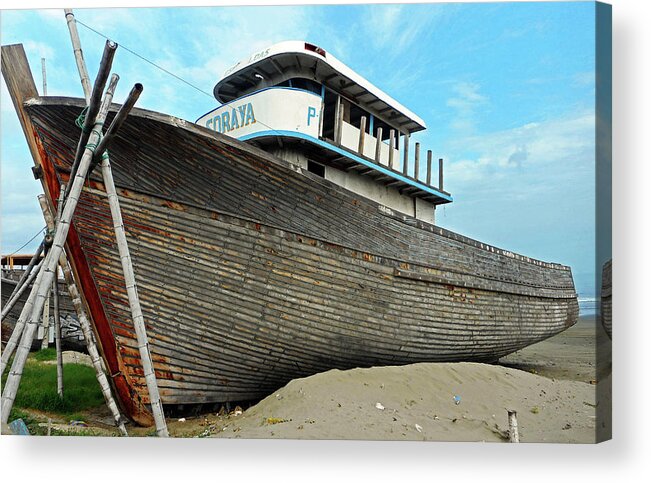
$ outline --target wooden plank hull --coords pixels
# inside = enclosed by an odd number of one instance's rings
[[[602,269],[601,304],[601,319],[604,329],[608,336],[612,339],[612,260],[608,260],[604,265]]]
[[[257,149],[208,130],[162,114],[138,110],[129,117],[110,153],[163,404],[207,403],[261,398],[294,378],[334,368],[413,363],[421,361],[489,361],[561,332],[578,320],[578,305],[570,268],[508,252],[419,221],[399,215]],[[93,176],[83,192],[66,248],[120,400],[127,415],[144,425],[148,421],[146,392],[108,206],[100,179]],[[43,184],[54,207],[61,184],[65,183],[79,133],[73,122],[84,105],[78,100],[49,98],[27,102],[25,108],[39,153],[35,162],[43,168]]]

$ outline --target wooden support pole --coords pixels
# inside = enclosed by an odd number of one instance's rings
[[[37,268],[32,269],[30,274],[19,289],[14,291],[11,296],[7,303],[2,309],[2,313],[0,319],[3,320],[9,313],[13,307],[20,298],[24,292],[28,289],[34,280],[37,276],[42,266],[43,260],[41,260],[36,267]]]
[[[403,137],[403,144],[404,148],[403,157],[403,173],[404,175],[408,175],[408,163],[409,141],[409,134],[405,133]]]
[[[389,160],[388,162],[389,168],[394,169],[394,161],[395,139],[395,130],[391,129],[389,132]]]
[[[54,329],[56,353],[57,377],[57,392],[60,398],[63,398],[64,391],[63,370],[63,362],[61,342],[61,326],[59,306],[59,293],[58,276],[55,276],[53,283],[53,299],[54,321]]]
[[[152,361],[149,346],[144,320],[138,294],[136,281],[127,241],[126,234],[108,155],[104,155],[101,164],[102,173],[113,221],[117,244],[121,262],[138,345],[142,365],[158,436],[165,437],[169,436]]]
[[[97,116],[97,121],[91,133],[76,174],[64,206],[60,223],[56,228],[53,244],[45,259],[43,268],[40,272],[40,282],[34,284],[33,290],[36,294],[31,316],[27,316],[24,309],[20,316],[28,317],[28,322],[25,327],[3,390],[0,412],[1,416],[1,422],[6,423],[12,408],[21,379],[25,362],[29,353],[38,322],[36,317],[42,310],[47,294],[51,289],[52,280],[56,272],[56,268],[66,240],[71,222],[85,182],[88,169],[93,156],[94,150],[92,146],[96,146],[101,136],[101,129],[107,115],[119,77],[114,73]]]
[[[75,18],[71,9],[64,9],[66,19],[72,42],[75,59],[79,73],[83,90],[87,106],[90,102],[91,90],[91,86],[79,39]]]
[[[100,103],[102,92],[108,78],[117,46],[114,42],[108,41],[107,40],[101,61],[99,71],[94,84],[84,121],[73,164],[71,170],[70,179],[74,179],[82,158],[85,154],[93,126],[95,125],[100,107]],[[74,183],[69,183],[66,188],[65,197],[67,199]]]
[[[41,350],[48,348],[49,342],[50,310],[50,293],[48,293],[44,304],[42,314],[42,318],[43,336],[41,342]]]
[[[30,275],[35,265],[40,262],[40,257],[44,249],[45,243],[43,240],[32,257],[25,270],[22,274],[10,298],[11,299],[16,292],[22,287]],[[2,312],[4,317],[5,309],[3,308]]]
[[[360,130],[358,148],[358,152],[360,155],[364,155],[364,147],[366,131],[366,126],[367,120],[366,116],[361,116],[360,123]]]
[[[169,436],[165,420],[148,343],[144,321],[140,304],[130,255],[115,186],[111,170],[108,153],[103,151],[106,146],[106,142],[99,147],[103,150],[98,152],[101,157],[101,164],[102,172],[114,225],[114,229],[125,280],[142,365],[158,436],[165,437]],[[137,83],[132,90],[127,101],[117,115],[108,131],[113,136],[126,117],[142,91],[142,85]],[[70,32],[73,37],[73,44],[80,42]],[[108,42],[104,53],[106,54],[109,49]],[[111,54],[109,65],[112,61],[113,54]],[[103,58],[100,73],[102,72]],[[93,95],[96,91],[94,86]]]
[[[68,291],[77,314],[91,360],[102,392],[108,407],[112,414],[116,425],[123,436],[128,436],[123,419],[120,413],[117,405],[113,397],[108,379],[103,369],[101,360],[89,319],[87,315],[70,269],[64,255],[63,254],[60,261]]]
[[[419,171],[420,151],[420,143],[416,142],[418,143],[415,143],[415,158],[414,175],[414,179],[418,180],[419,178]]]
[[[74,308],[77,314],[91,361],[96,373],[96,376],[107,405],[113,416],[116,426],[119,428],[122,435],[128,436],[123,419],[120,413],[111,391],[110,385],[102,367],[101,359],[96,345],[94,336],[90,322],[83,304],[81,300],[81,296],[75,282],[70,268],[64,253],[59,258],[59,265],[63,273],[65,283],[67,287]],[[46,222],[48,229],[53,229],[55,225],[51,212],[44,195],[39,195],[38,200]]]
[[[41,58],[42,73],[43,89],[43,96],[47,96],[47,90],[46,69],[46,62],[45,58]]]
[[[381,164],[381,150],[382,142],[383,130],[380,126],[377,130],[376,137],[375,158],[375,162],[379,164]]]
[[[432,166],[432,157],[433,155],[432,150],[428,150],[427,155],[427,171],[426,184],[431,187]]]
[[[342,134],[344,118],[344,109],[339,99],[338,104],[338,108],[336,130],[336,144],[341,145],[342,139]]]
[[[32,289],[26,301],[21,312],[10,337],[4,349],[0,358],[0,374],[4,374],[5,369],[19,342],[21,340],[28,317],[31,317],[33,307],[36,296],[36,290]],[[35,271],[36,279],[32,287],[39,287],[43,274],[44,270],[41,268],[45,261],[43,259]],[[28,287],[31,282],[25,283],[25,288]]]
[[[438,185],[439,190],[443,191],[444,187],[443,180],[443,159],[441,158],[439,158],[439,187]]]
[[[514,410],[507,410],[508,416],[509,432],[508,430],[509,438],[510,443],[519,443],[519,437],[517,419],[517,412]]]
[[[94,158],[89,169],[91,173],[95,167],[100,161],[106,150],[115,137],[119,129],[122,125],[141,94],[143,89],[143,85],[139,83],[136,83],[130,92],[126,100],[122,105],[116,114],[108,129],[102,138],[95,152]]]

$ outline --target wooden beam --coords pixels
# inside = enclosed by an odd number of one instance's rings
[[[427,153],[427,168],[426,185],[431,186],[432,163],[432,150],[428,150]]]
[[[364,146],[366,130],[366,124],[367,120],[366,116],[361,116],[360,123],[360,129],[358,147],[358,153],[362,155],[364,154]]]
[[[403,143],[404,148],[403,157],[403,167],[402,171],[404,175],[408,175],[408,164],[409,142],[409,133],[405,133],[403,137]]]
[[[374,158],[376,163],[380,164],[381,152],[382,138],[383,132],[382,127],[378,127],[377,131],[376,132],[376,139],[375,156]]]
[[[420,151],[420,143],[416,142],[418,143],[415,143],[415,158],[414,175],[414,179],[418,180],[419,176],[419,171]]]

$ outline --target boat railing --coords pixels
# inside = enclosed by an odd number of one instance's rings
[[[342,114],[340,115],[335,127],[335,143],[376,164],[389,169],[396,173],[414,180],[445,193],[443,186],[443,158],[438,158],[438,185],[434,184],[434,179],[433,154],[431,150],[427,151],[425,159],[421,160],[421,148],[420,143],[416,142],[413,148],[413,157],[410,163],[409,134],[402,134],[402,150],[398,145],[398,140],[395,129],[390,130],[387,141],[383,140],[383,132],[381,127],[377,128],[373,134],[366,132],[367,117],[361,116],[359,128],[343,120]],[[367,168],[363,164],[353,169],[361,170]],[[421,166],[425,166],[424,173],[421,173]]]

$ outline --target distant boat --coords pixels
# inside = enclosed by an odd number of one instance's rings
[[[608,260],[603,266],[602,273],[601,302],[601,322],[608,336],[612,339],[612,260]]]
[[[303,41],[273,46],[230,69],[214,89],[218,100],[228,103],[201,117],[197,124],[159,113],[135,108],[110,151],[162,402],[166,405],[212,403],[262,398],[292,379],[327,370],[433,361],[492,361],[563,331],[577,322],[578,304],[570,267],[536,260],[476,241],[434,225],[435,206],[453,201],[450,194],[431,182],[432,174],[413,173],[414,158],[405,168],[405,138],[424,127],[422,120],[318,47]],[[83,191],[65,249],[91,318],[111,379],[125,414],[140,424],[151,424],[148,400],[109,210],[100,176],[93,174]],[[67,182],[80,131],[74,122],[85,106],[83,99],[38,96],[21,46],[3,47],[3,70],[48,200],[55,207],[61,184]]]
[[[80,352],[86,352],[86,345],[79,321],[66,287],[62,281],[59,286],[59,305],[62,335],[61,340],[63,350],[72,350]],[[29,294],[29,288],[20,297],[18,301],[9,312],[6,317],[2,322],[1,338],[3,345],[7,342]],[[2,306],[4,307],[15,288],[18,281],[5,276],[4,272],[1,281],[1,294]],[[39,336],[35,338],[33,349],[37,350],[41,348],[41,342],[44,334],[39,331]],[[54,319],[53,310],[50,308],[50,327],[54,328]],[[48,335],[50,342],[54,344],[53,337],[54,333],[50,331]]]

